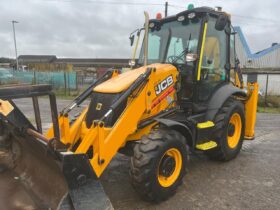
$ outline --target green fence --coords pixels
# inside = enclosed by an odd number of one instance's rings
[[[18,83],[33,84],[48,84],[52,85],[53,89],[63,89],[76,90],[77,88],[77,76],[76,72],[65,72],[61,71],[51,72],[47,72],[25,71],[19,71],[9,70],[9,71],[12,76],[12,78],[10,82]],[[6,74],[5,72],[1,82],[1,75],[0,78],[1,83],[9,83],[7,73]]]
[[[75,72],[61,71],[18,71],[10,69],[6,69],[0,68],[0,85],[13,84],[48,84],[52,85],[53,90],[55,90],[57,94],[70,95],[75,95],[81,92],[96,80],[97,76],[96,72],[84,71]]]

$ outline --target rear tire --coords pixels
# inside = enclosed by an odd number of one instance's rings
[[[218,113],[215,118],[215,129],[213,138],[216,142],[218,146],[210,150],[206,151],[206,155],[211,159],[216,160],[227,161],[235,158],[239,153],[242,147],[244,136],[245,126],[245,122],[244,105],[239,101],[233,98],[229,98],[225,103]]]
[[[176,190],[181,183],[185,174],[185,170],[187,157],[187,148],[184,137],[178,132],[174,130],[164,129],[160,129],[158,130],[153,130],[148,136],[144,136],[140,142],[134,147],[134,155],[131,159],[131,169],[130,173],[133,187],[143,199],[148,201],[159,202],[167,199],[171,196],[175,194]]]

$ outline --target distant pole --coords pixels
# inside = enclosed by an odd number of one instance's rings
[[[20,23],[14,20],[12,20],[13,29],[14,41],[15,48],[16,62],[16,69],[17,71],[19,66],[18,63],[18,59],[17,50],[16,37],[15,28],[14,24],[16,23]]]
[[[165,17],[167,17],[168,13],[168,2],[166,0],[165,5]]]
[[[268,86],[269,78],[269,74],[267,74],[266,81],[266,85],[265,94],[264,105],[265,107],[263,108],[266,108],[267,102]]]

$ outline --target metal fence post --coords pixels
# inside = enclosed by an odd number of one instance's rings
[[[64,95],[66,96],[67,87],[66,76],[66,71],[64,71]]]
[[[76,71],[75,74],[76,82],[75,80],[76,84],[76,88],[75,88],[77,92],[78,90],[78,75]]]
[[[33,82],[36,86],[37,81],[36,80],[36,72],[37,71],[33,70]]]
[[[71,73],[67,72],[67,78],[68,92],[68,96],[70,96],[70,75],[69,74]]]
[[[267,74],[266,81],[266,86],[265,93],[264,106],[264,110],[266,108],[267,102],[267,98],[268,88],[269,74]]]

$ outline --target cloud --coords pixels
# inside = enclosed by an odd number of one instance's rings
[[[14,57],[14,49],[11,19],[20,21],[16,26],[17,41],[19,54],[54,54],[60,57],[106,57],[123,58],[130,57],[132,50],[129,45],[128,35],[135,29],[143,26],[144,19],[143,12],[145,9],[149,12],[151,17],[155,17],[156,12],[164,12],[164,6],[150,5],[142,5],[100,4],[94,3],[88,0],[1,0],[0,6],[1,10],[0,17],[0,56],[5,56]],[[241,26],[252,50],[257,51],[270,46],[272,42],[280,41],[277,35],[280,31],[279,22],[268,22],[260,19],[266,19],[277,20],[278,12],[276,0],[267,0],[264,5],[263,1],[250,0],[244,1],[238,0],[231,0],[223,1],[219,0],[207,1],[193,1],[197,7],[205,5],[214,7],[218,5],[223,7],[225,11],[233,14],[233,24]],[[180,0],[170,0],[169,5],[177,5],[177,7],[169,7],[169,14],[175,14],[183,10],[180,6],[187,7],[186,1]],[[164,4],[165,1],[160,1],[137,0],[128,2]],[[119,0],[111,0],[117,2],[122,2]],[[254,18],[245,18],[249,16]]]

